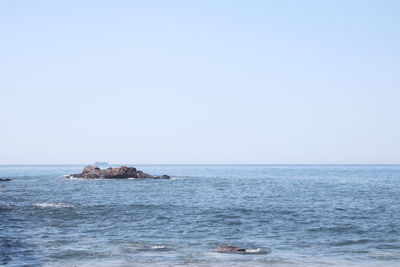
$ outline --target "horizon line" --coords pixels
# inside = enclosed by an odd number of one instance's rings
[[[391,165],[400,165],[400,163],[108,163],[109,166],[114,165],[121,165],[119,166],[128,165],[147,165],[151,166],[158,165],[168,166],[168,165],[172,166],[177,165],[185,165],[190,166],[197,165],[202,166],[200,165],[208,166],[212,165],[217,166],[231,166],[235,165],[240,166],[252,166],[250,165],[257,166],[307,166],[305,165],[314,166],[347,166],[345,165],[352,166],[367,166],[386,165],[390,166]],[[36,166],[45,165],[52,166],[63,165],[67,166],[88,165],[96,165],[93,163],[0,163],[0,166]]]

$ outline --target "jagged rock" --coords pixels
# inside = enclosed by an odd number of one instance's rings
[[[141,171],[137,171],[137,177],[140,178],[152,178],[152,176]]]
[[[82,171],[82,173],[72,175],[73,177],[91,179],[100,178],[104,177],[104,175],[105,171],[96,166],[92,166],[88,165]]]
[[[0,178],[0,181],[11,181],[11,179],[7,178]]]
[[[92,166],[88,165],[83,169],[82,173],[78,174],[67,175],[66,178],[72,178],[97,179],[101,178],[108,179],[117,179],[136,178],[167,179],[171,178],[167,175],[159,176],[153,176],[136,169],[137,168],[122,166],[118,168],[108,168],[103,170],[96,166]]]
[[[237,247],[236,246],[226,245],[227,246],[222,246],[217,248],[216,250],[219,252],[246,252],[246,249]]]
[[[122,166],[118,168],[111,168],[111,167],[106,169],[104,174],[104,178],[110,179],[133,178],[137,178],[137,172],[136,168],[130,167]]]

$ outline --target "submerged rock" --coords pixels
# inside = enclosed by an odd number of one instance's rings
[[[11,179],[7,178],[0,178],[0,181],[11,181]]]
[[[68,178],[73,178],[96,179],[101,179],[99,178],[108,179],[116,179],[139,178],[162,179],[168,179],[171,178],[167,175],[157,176],[153,176],[145,173],[133,167],[122,166],[118,168],[112,168],[110,167],[106,169],[101,169],[98,167],[89,165],[84,168],[80,174],[74,174],[65,176]]]
[[[217,248],[216,250],[219,252],[246,252],[246,249],[237,247],[236,246],[226,245],[227,246],[222,246]]]

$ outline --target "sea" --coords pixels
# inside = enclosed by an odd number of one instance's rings
[[[84,165],[0,165],[0,177],[13,179],[8,182],[0,182],[0,265],[11,266],[400,266],[400,165],[129,165],[153,175],[169,174],[172,179],[139,179],[105,180],[66,179],[63,175],[81,172]],[[216,248],[224,245],[231,245],[247,249],[245,253],[220,253]]]

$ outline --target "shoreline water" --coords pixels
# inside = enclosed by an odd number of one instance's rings
[[[135,165],[150,173],[167,173],[180,179],[160,180],[75,180],[63,179],[62,175],[80,170],[82,165],[48,165],[39,167],[26,166],[0,167],[0,176],[13,178],[11,182],[3,183],[0,189],[0,240],[1,262],[10,266],[30,265],[59,266],[87,265],[128,266],[180,266],[353,266],[397,266],[400,260],[400,205],[397,198],[400,194],[400,165],[362,166],[282,166],[278,168],[268,165],[225,166],[217,165]],[[259,248],[269,253],[237,254],[215,252],[215,248],[227,244],[253,249]]]

